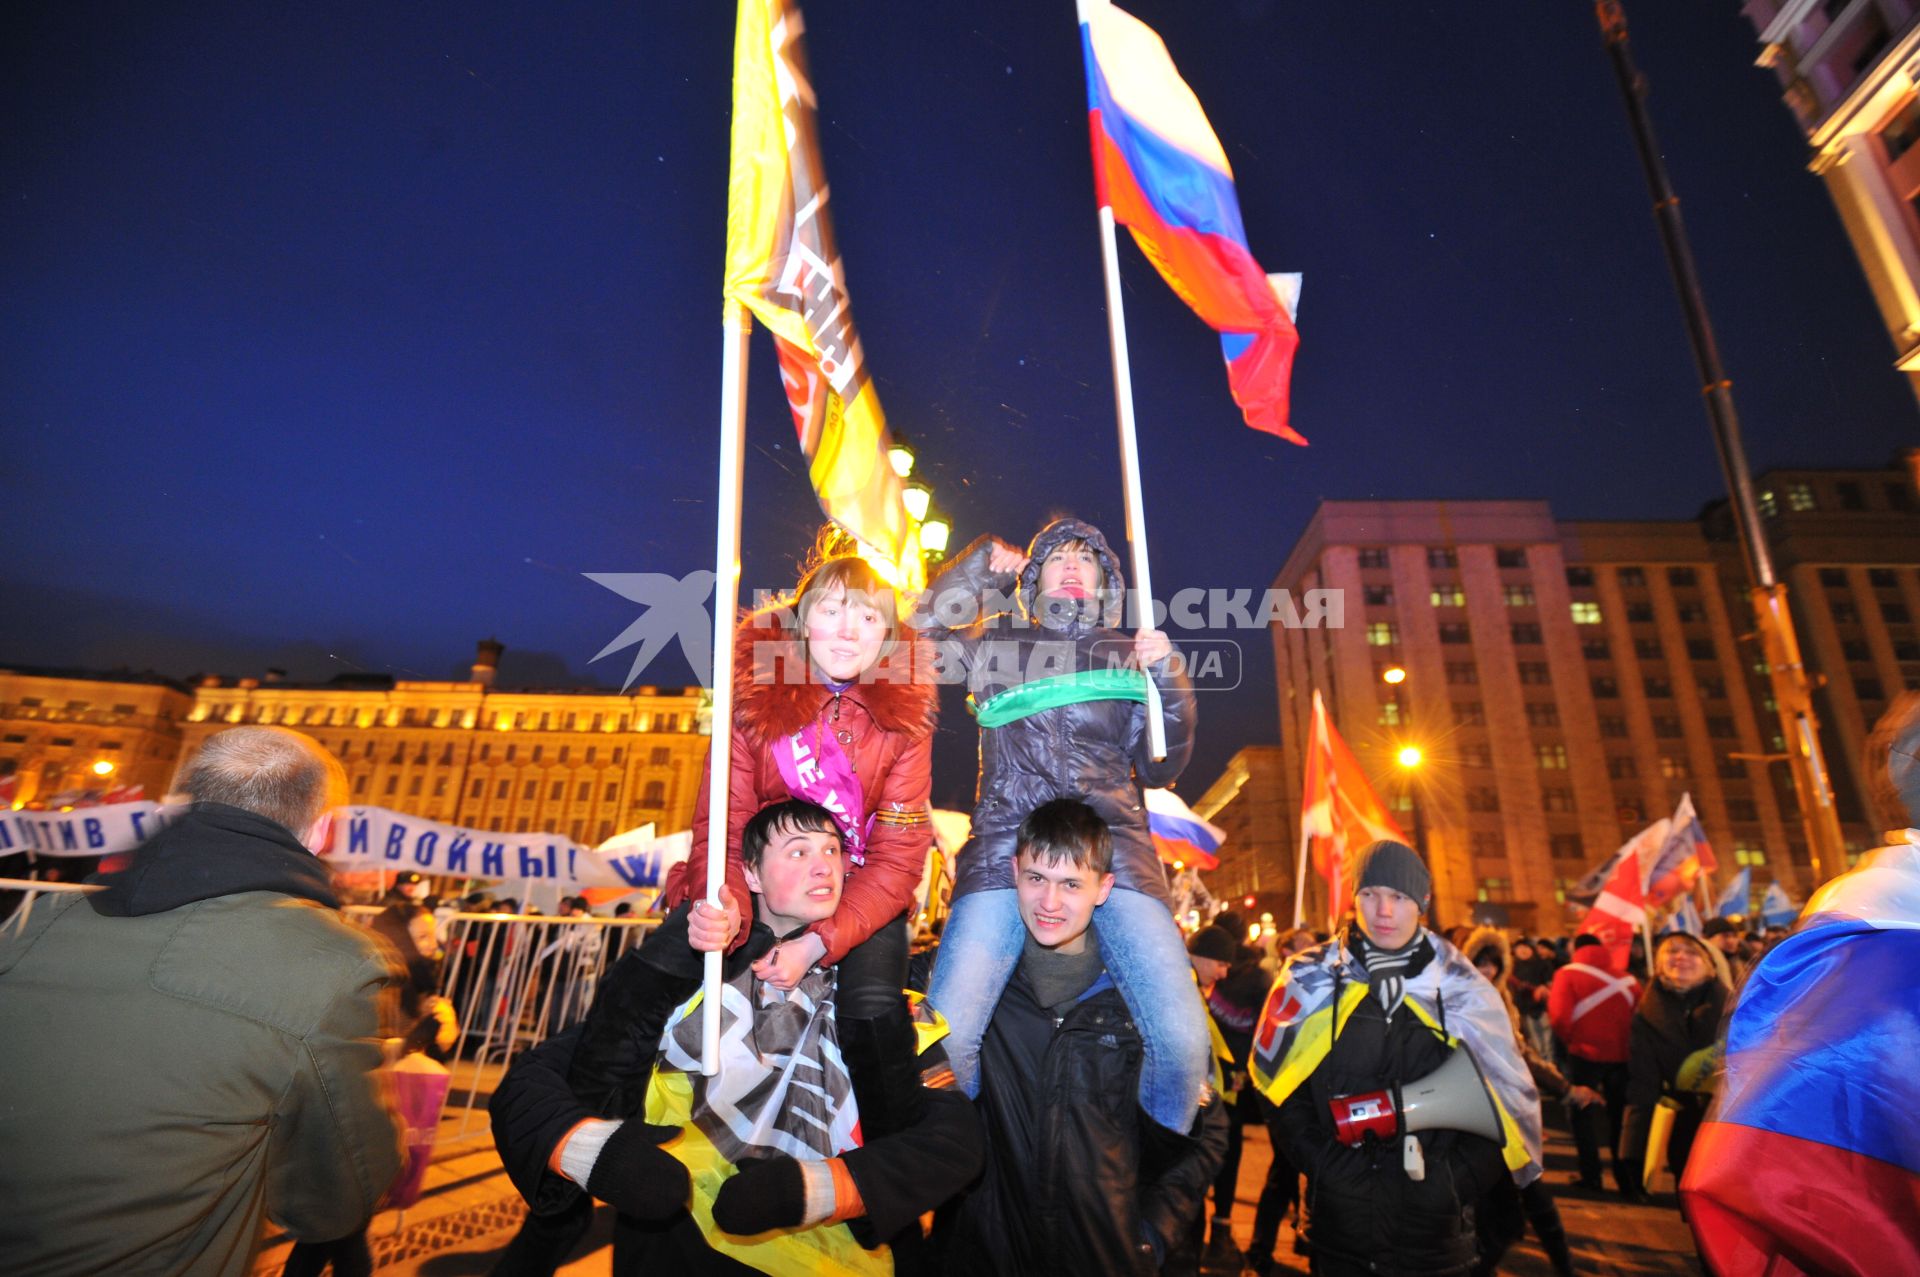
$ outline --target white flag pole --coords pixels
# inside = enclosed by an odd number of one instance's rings
[[[1137,624],[1144,629],[1154,627],[1153,596],[1149,566],[1124,313],[1118,269],[1114,218],[1110,205],[1102,204],[1099,210],[1110,341],[1117,412],[1129,550],[1136,599]],[[1146,688],[1146,714],[1151,758],[1158,760],[1166,756],[1165,728],[1159,690],[1149,673]]]
[[[710,773],[705,901],[720,908],[728,841],[734,650],[733,636],[740,570],[740,544],[746,375],[751,319],[745,308],[729,299],[723,319],[723,378],[721,408],[715,576]],[[708,1077],[718,1074],[723,951],[705,953],[703,975],[701,1072]]]

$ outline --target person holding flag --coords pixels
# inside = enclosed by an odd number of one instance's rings
[[[1649,1144],[1655,1143],[1656,1108],[1665,1108],[1671,1112],[1666,1161],[1677,1178],[1683,1173],[1695,1134],[1706,1111],[1712,1080],[1712,1055],[1720,1039],[1723,1017],[1732,994],[1732,980],[1724,954],[1699,937],[1672,931],[1656,947],[1651,982],[1631,1025],[1625,1117],[1623,1121],[1620,1171],[1626,1180],[1622,1193],[1630,1200],[1644,1200]]]
[[[965,671],[980,731],[980,773],[970,835],[955,857],[954,899],[927,996],[953,1028],[948,1052],[963,1089],[978,1094],[978,1048],[1021,955],[1026,933],[1017,906],[1013,858],[1022,821],[1045,803],[1068,797],[1087,803],[1111,832],[1115,890],[1093,919],[1107,968],[1145,1043],[1140,1100],[1150,1118],[1178,1135],[1192,1127],[1208,1079],[1209,1037],[1204,1007],[1195,991],[1183,937],[1173,917],[1167,875],[1153,844],[1143,790],[1171,786],[1191,755],[1196,717],[1194,694],[1165,634],[1148,628],[1129,637],[1120,631],[1126,585],[1119,561],[1097,527],[1065,517],[1039,531],[1024,554],[989,535],[975,541],[931,582],[914,617],[926,635],[940,645],[942,667]],[[1148,680],[1159,690],[1166,736],[1166,757],[1153,758],[1146,729]],[[987,613],[1011,592],[1017,611]]]

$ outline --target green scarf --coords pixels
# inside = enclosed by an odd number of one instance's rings
[[[1146,701],[1147,677],[1135,668],[1107,668],[1089,670],[1033,680],[994,695],[983,705],[976,705],[972,697],[968,697],[968,706],[982,728],[994,728],[1060,706],[1100,700],[1121,700]]]

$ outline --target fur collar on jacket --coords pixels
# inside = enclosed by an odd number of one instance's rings
[[[778,605],[745,615],[735,632],[734,721],[757,745],[797,731],[813,720],[830,693],[813,675],[788,608]],[[932,648],[915,632],[903,625],[894,646],[843,695],[863,706],[881,729],[917,740],[932,734],[938,709]]]

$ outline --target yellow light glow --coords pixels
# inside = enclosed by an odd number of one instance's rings
[[[1261,924],[1256,923],[1249,925],[1247,939],[1248,943],[1252,943],[1257,942],[1262,932],[1262,928]]]
[[[911,475],[915,459],[913,451],[903,444],[895,443],[889,449],[889,459],[896,474],[904,479]]]
[[[1396,761],[1401,767],[1410,769],[1419,767],[1425,758],[1423,752],[1418,746],[1408,745],[1403,747],[1396,753]]]
[[[92,766],[92,770],[95,775],[103,777],[113,774],[116,765],[110,761],[104,759],[95,762]]]
[[[946,519],[936,516],[923,522],[920,531],[921,546],[924,550],[937,554],[944,554],[948,546],[951,529]]]
[[[1173,864],[1173,866],[1176,871],[1180,871],[1184,869],[1184,861],[1180,860],[1176,860]]]
[[[910,516],[917,522],[925,519],[930,506],[931,494],[930,489],[919,483],[908,483],[903,491],[903,502]]]
[[[1392,685],[1397,685],[1405,681],[1407,674],[1404,668],[1397,666],[1392,666],[1384,670],[1381,675],[1383,682]]]

